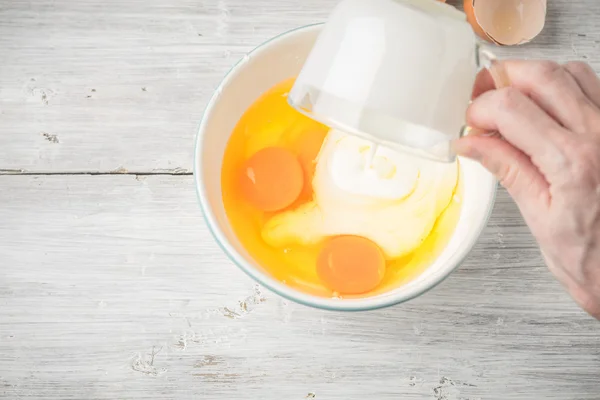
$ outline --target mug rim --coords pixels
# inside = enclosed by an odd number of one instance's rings
[[[204,142],[204,133],[208,124],[208,117],[219,100],[221,89],[241,71],[249,59],[257,55],[268,47],[292,35],[320,29],[325,23],[316,23],[298,27],[281,33],[261,43],[237,61],[224,76],[213,93],[203,112],[197,130],[194,147],[193,166],[194,182],[198,201],[205,221],[209,231],[221,249],[236,266],[256,282],[285,299],[307,306],[330,311],[365,311],[385,308],[409,301],[428,292],[446,280],[464,261],[473,248],[490,218],[497,193],[497,181],[494,180],[489,198],[485,217],[479,220],[479,224],[472,232],[469,245],[456,251],[449,260],[449,267],[442,270],[440,274],[412,292],[394,294],[400,287],[379,295],[365,298],[341,299],[320,297],[304,293],[281,282],[255,267],[245,260],[227,239],[217,221],[209,203],[203,179],[202,154]]]

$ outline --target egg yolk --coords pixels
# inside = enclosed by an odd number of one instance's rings
[[[304,173],[298,157],[289,150],[281,147],[267,147],[253,154],[242,166],[239,184],[240,191],[245,200],[258,209],[265,211],[275,211],[283,209],[292,204],[299,196],[304,185]]]
[[[339,236],[328,240],[319,254],[317,260],[317,273],[324,284],[332,290],[341,294],[358,294],[367,292],[377,287],[384,277],[386,266],[384,256],[380,248],[373,242],[365,238],[357,236]]]
[[[300,198],[303,201],[307,201],[311,200],[313,196],[312,181],[314,176],[316,163],[315,162],[327,133],[327,131],[320,129],[322,130],[309,130],[302,133],[294,143],[295,150],[304,172],[304,186]]]

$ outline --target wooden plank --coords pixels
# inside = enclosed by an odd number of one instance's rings
[[[272,1],[268,0],[130,0],[126,1],[68,0],[42,1],[3,0],[0,4],[0,170],[36,172],[100,172],[121,171],[182,173],[192,170],[193,139],[204,108],[212,92],[231,65],[254,46],[277,34],[295,27],[324,20],[337,0]],[[544,32],[536,41],[523,47],[496,49],[501,56],[548,58],[559,60],[586,59],[600,72],[600,32],[596,16],[600,14],[600,2],[592,0],[551,0],[549,4],[548,24]]]
[[[290,303],[258,287],[232,265],[215,244],[202,219],[190,176],[0,176],[0,213],[0,397],[9,399],[30,398],[59,399],[390,399],[597,399],[600,347],[597,322],[577,308],[544,267],[536,245],[507,194],[502,190],[488,228],[464,265],[439,287],[410,303],[375,312],[357,313],[325,312]]]

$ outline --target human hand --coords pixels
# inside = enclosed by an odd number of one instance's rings
[[[478,77],[473,94],[474,99],[467,113],[467,123],[478,130],[501,135],[469,135],[454,143],[456,152],[460,155],[477,160],[496,176],[514,199],[538,243],[549,268],[578,304],[595,318],[600,319],[600,80],[589,65],[579,62],[573,62],[562,65],[547,61],[504,61],[495,63],[490,72],[484,71]],[[510,87],[495,89],[493,76],[497,79],[502,74],[512,83]]]

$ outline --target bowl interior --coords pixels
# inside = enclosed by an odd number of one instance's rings
[[[232,260],[244,271],[266,287],[291,300],[320,308],[342,310],[360,310],[377,308],[405,301],[421,294],[443,280],[465,257],[476,241],[486,223],[494,201],[496,180],[478,164],[468,160],[461,160],[461,177],[463,185],[462,208],[457,226],[446,247],[433,264],[417,278],[405,285],[380,295],[367,298],[342,300],[321,298],[304,294],[273,279],[247,252],[236,237],[227,219],[221,196],[221,168],[223,156],[228,139],[239,119],[250,105],[263,93],[282,80],[298,75],[317,37],[322,25],[312,25],[288,32],[261,45],[237,63],[222,82],[207,107],[199,129],[195,152],[195,176],[200,202],[209,227],[217,241]]]

